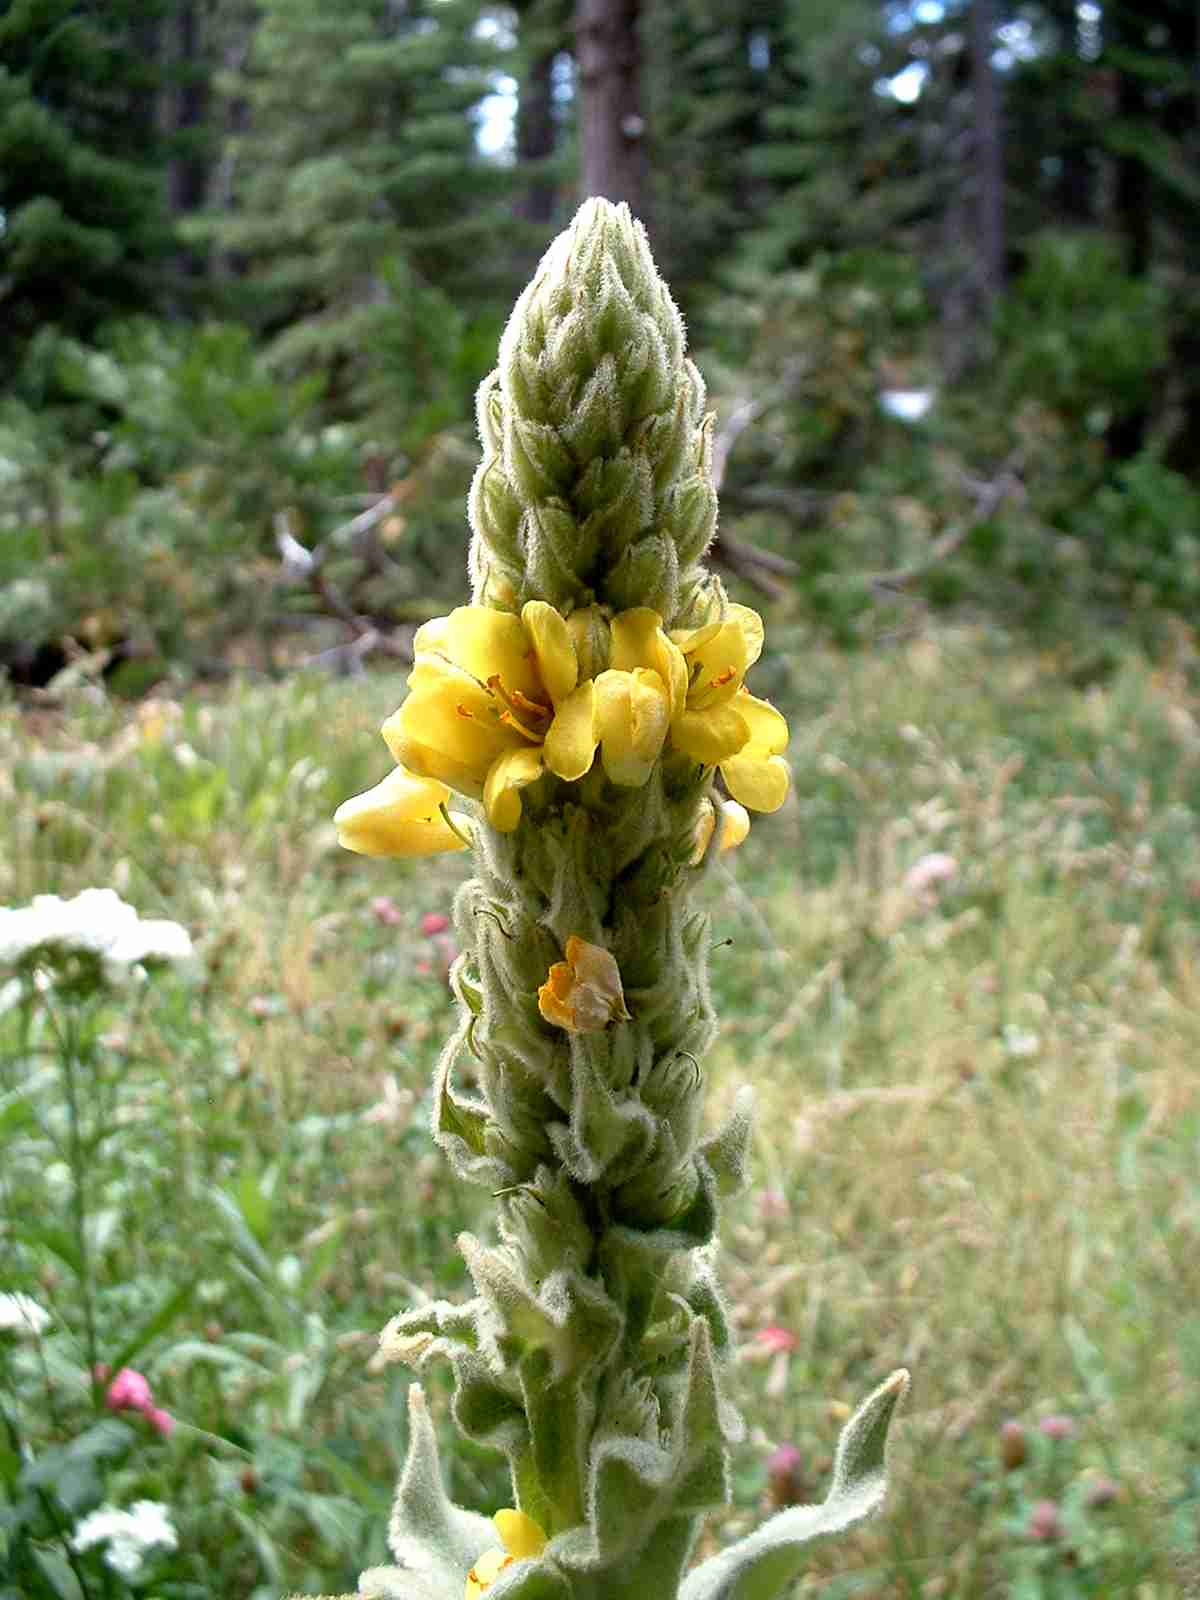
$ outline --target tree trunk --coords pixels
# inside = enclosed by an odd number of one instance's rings
[[[171,99],[169,131],[174,145],[168,176],[168,194],[172,215],[179,216],[195,211],[204,204],[208,165],[198,143],[207,108],[208,94],[208,64],[204,56],[197,0],[180,0],[175,21],[172,55],[173,92]]]
[[[634,213],[645,221],[646,187],[645,125],[640,96],[639,0],[578,0],[576,12],[576,47],[578,59],[583,188],[585,196],[603,196],[615,202],[626,201]]]
[[[1005,269],[1004,166],[1003,137],[997,78],[992,62],[996,21],[994,0],[973,0],[971,7],[971,43],[974,126],[973,148],[979,249],[978,278],[984,309],[989,307],[1004,288]]]
[[[534,11],[519,13],[525,67],[520,84],[516,128],[517,161],[522,166],[545,163],[555,154],[557,130],[553,100],[553,65],[562,43],[562,28],[552,28]],[[535,167],[527,181],[517,188],[514,198],[514,211],[519,218],[534,224],[547,225],[554,215],[556,192],[554,180]]]

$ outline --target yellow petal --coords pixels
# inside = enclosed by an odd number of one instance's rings
[[[750,828],[750,819],[744,807],[733,801],[721,801],[718,806],[722,826],[717,848],[722,853],[740,845],[748,835]],[[716,825],[718,812],[706,798],[702,803],[693,835],[694,843],[690,864],[697,865],[703,860]]]
[[[484,785],[483,799],[489,820],[499,832],[512,832],[516,827],[523,812],[519,790],[538,779],[544,771],[541,747],[523,746],[507,751],[496,760],[489,772]]]
[[[744,690],[737,696],[736,708],[749,727],[752,747],[766,754],[779,755],[785,750],[790,736],[786,718],[769,702],[758,698]]]
[[[385,857],[417,856],[466,848],[466,844],[446,822],[440,810],[450,793],[443,784],[398,768],[374,788],[342,803],[333,816],[339,841],[345,848],[368,856]]]
[[[500,702],[473,677],[438,657],[425,656],[416,663],[409,679],[410,693],[401,706],[384,724],[381,731],[395,759],[416,772],[438,779],[477,799],[491,764],[507,749],[524,741],[499,720]]]
[[[433,654],[446,655],[448,651],[449,617],[436,617],[428,620],[418,628],[413,641],[414,657],[424,654]]]
[[[683,707],[688,681],[687,667],[681,651],[663,631],[661,617],[655,610],[643,607],[622,612],[612,619],[612,669],[631,672],[640,667],[650,669],[659,675],[667,689],[670,715]]]
[[[780,808],[786,798],[790,781],[790,774],[786,763],[779,756],[738,755],[720,764],[721,774],[731,794],[745,806],[760,812],[771,812]]]
[[[543,601],[530,601],[523,608],[521,618],[535,655],[537,668],[541,681],[556,707],[575,689],[578,679],[578,666],[575,647],[566,621],[554,607]]]
[[[687,702],[689,709],[704,709],[727,702],[737,694],[752,658],[750,653],[752,645],[740,621],[731,619],[717,624],[714,632],[711,624],[695,632],[692,641],[681,646],[686,658],[689,679]]]
[[[513,1561],[512,1555],[501,1549],[494,1548],[486,1551],[478,1558],[470,1570],[466,1580],[464,1600],[475,1600],[489,1589],[499,1573]]]
[[[519,616],[480,606],[464,606],[452,611],[446,621],[447,654],[456,665],[485,685],[492,676],[499,675],[505,689],[510,694],[515,690],[534,700],[540,698],[541,686],[530,651],[530,642]]]
[[[505,1509],[494,1514],[493,1521],[508,1552],[516,1559],[531,1559],[540,1555],[547,1542],[546,1534],[539,1524],[519,1510]]]
[[[736,705],[750,732],[750,738],[740,751],[720,763],[722,777],[734,798],[754,810],[765,812],[777,810],[785,801],[790,781],[789,769],[779,755],[786,747],[789,735],[786,720],[778,710],[769,703],[742,691],[737,698]]]
[[[656,672],[640,668],[633,672],[607,671],[596,680],[597,707],[596,724],[601,743],[601,757],[606,775],[615,784],[632,787],[644,785],[661,750],[669,724],[669,704],[665,684]]]
[[[674,747],[703,765],[713,765],[735,755],[748,743],[750,736],[749,726],[741,714],[740,700],[736,709],[732,704],[719,704],[708,709],[698,710],[689,709],[676,716],[671,726],[671,742]]]
[[[545,738],[543,753],[546,766],[559,777],[571,781],[581,778],[591,767],[598,741],[596,730],[596,685],[589,680],[581,684],[558,705],[554,720]]]
[[[765,631],[761,616],[750,607],[734,603],[729,606],[728,619],[734,621],[742,630],[746,642],[747,656],[747,667],[754,664],[760,657],[764,643]]]
[[[670,638],[686,656],[702,648],[718,634],[723,624],[719,619],[696,628],[671,630]]]

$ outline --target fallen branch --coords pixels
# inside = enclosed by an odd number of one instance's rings
[[[806,364],[797,362],[788,369],[778,384],[756,398],[743,400],[734,406],[723,425],[716,432],[713,440],[711,462],[713,488],[720,493],[730,454],[740,435],[766,412],[789,398],[807,372]],[[800,573],[799,565],[785,558],[718,532],[708,552],[712,558],[738,574],[770,598],[782,598],[787,592],[786,586],[776,580],[775,575],[794,577]]]
[[[875,589],[902,593],[920,582],[928,573],[955,553],[978,527],[993,515],[1001,503],[1011,495],[1023,494],[1024,486],[1018,474],[1019,458],[1013,457],[993,479],[981,482],[964,477],[963,481],[975,496],[975,503],[969,516],[946,530],[933,542],[928,553],[921,561],[880,573],[869,575],[866,581]]]

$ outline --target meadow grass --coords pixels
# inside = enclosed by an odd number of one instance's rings
[[[759,1094],[752,1184],[725,1214],[720,1262],[743,1347],[732,1385],[749,1427],[735,1460],[735,1503],[707,1535],[718,1542],[758,1517],[769,1497],[819,1496],[840,1418],[896,1364],[912,1367],[915,1387],[894,1448],[895,1487],[886,1513],[853,1538],[817,1547],[801,1593],[834,1596],[1169,1596],[1200,1592],[1200,853],[1200,704],[1184,649],[1154,667],[1132,653],[1100,681],[1075,685],[1061,663],[981,631],[942,631],[863,657],[780,651],[755,686],[787,706],[793,729],[793,797],[706,881],[722,1036],[707,1065],[714,1122],[746,1078]],[[446,935],[423,931],[423,917],[448,912],[461,862],[371,863],[338,851],[329,818],[336,802],[381,777],[391,763],[375,730],[403,692],[401,676],[303,681],[120,709],[84,686],[59,709],[0,713],[0,802],[9,818],[0,903],[110,883],[144,913],[182,920],[201,948],[203,981],[159,984],[132,1013],[117,1001],[96,1016],[96,1095],[120,1109],[90,1155],[86,1194],[96,1336],[104,1358],[130,1349],[179,1425],[169,1440],[140,1434],[110,1472],[109,1495],[170,1503],[181,1542],[155,1592],[204,1600],[351,1588],[358,1570],[378,1558],[401,1437],[402,1371],[371,1366],[375,1333],[390,1314],[423,1295],[465,1293],[455,1234],[487,1225],[487,1196],[452,1181],[428,1134],[429,1069],[451,1022]],[[90,1415],[75,1265],[48,1223],[64,1206],[59,1079],[7,1014],[0,1121],[0,1286],[32,1293],[56,1318],[38,1353],[20,1346],[0,1375],[30,1452],[45,1451]],[[455,1443],[452,1489],[486,1510],[507,1499],[498,1461]],[[1026,1427],[1026,1465],[1005,1471],[997,1438],[1006,1418]],[[800,1452],[786,1486],[767,1462],[785,1442]],[[1050,1499],[1062,1514],[1056,1538],[1035,1518]],[[58,1394],[57,1418],[35,1403],[47,1377]],[[17,1096],[34,1114],[3,1120]]]

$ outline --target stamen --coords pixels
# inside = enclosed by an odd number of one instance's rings
[[[533,743],[541,743],[553,714],[552,708],[530,699],[517,688],[510,693],[504,687],[499,674],[493,674],[487,681],[487,686],[509,709],[499,715],[499,720],[509,725]],[[534,728],[527,727],[521,717],[527,718],[535,724]]]
[[[544,719],[549,720],[552,716],[552,709],[543,703],[529,699],[519,690],[513,690],[511,697],[511,702],[514,707],[527,715],[539,720]]]
[[[539,744],[543,743],[544,736],[543,732],[535,731],[526,727],[512,711],[506,711],[500,714],[499,721],[511,727],[534,744]]]
[[[456,705],[456,712],[462,717],[468,720],[474,720],[473,713],[468,710],[461,702]]]
[[[709,686],[715,688],[720,687],[732,680],[736,677],[736,671],[732,666],[728,666],[720,675],[710,681]]]

